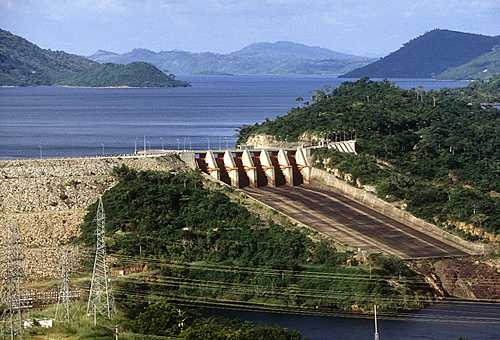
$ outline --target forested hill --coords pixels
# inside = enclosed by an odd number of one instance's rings
[[[430,78],[436,76],[449,68],[458,66],[468,62],[481,55],[490,52],[495,46],[500,45],[500,36],[489,36],[437,29],[427,33],[408,42],[400,49],[379,60],[368,65],[354,70],[345,74],[341,77],[352,78],[368,77],[375,78]]]
[[[240,142],[254,134],[271,134],[281,139],[296,140],[304,132],[323,132],[357,130],[360,155],[335,154],[331,151],[318,152],[319,165],[336,168],[353,175],[354,183],[358,178],[363,183],[373,185],[381,198],[403,202],[411,212],[432,222],[445,225],[457,225],[461,222],[473,225],[494,234],[500,232],[500,117],[499,110],[481,108],[479,102],[487,98],[493,101],[500,101],[500,76],[488,82],[473,82],[468,88],[427,92],[420,90],[404,90],[387,81],[373,82],[366,79],[344,84],[330,92],[320,91],[311,105],[291,110],[287,115],[274,120],[241,129]]]
[[[439,74],[437,78],[444,79],[487,79],[495,75],[500,74],[500,47],[488,53],[482,55],[462,65],[448,69],[444,73]]]
[[[54,51],[43,49],[23,38],[15,35],[7,31],[0,29],[0,85],[48,85],[53,84],[62,77],[69,72],[78,72],[90,69],[96,63],[83,57],[59,51]]]
[[[129,66],[119,65],[108,65],[104,67],[98,63],[77,55],[66,53],[62,51],[55,51],[43,49],[23,38],[4,30],[0,30],[0,86],[26,86],[68,84],[79,86],[133,86],[147,87],[152,86],[187,86],[185,82],[176,81],[172,75],[167,75],[152,65],[146,66],[133,65]],[[99,76],[94,80],[90,80],[94,76]]]

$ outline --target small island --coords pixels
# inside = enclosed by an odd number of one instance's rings
[[[60,85],[75,86],[98,87],[185,87],[190,86],[188,82],[176,80],[174,74],[167,74],[150,64],[143,62],[134,62],[126,65],[109,63],[103,64],[99,64],[87,70],[81,72],[69,74],[55,84]]]

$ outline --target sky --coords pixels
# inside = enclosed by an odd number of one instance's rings
[[[122,53],[135,48],[147,48],[155,51],[179,49],[197,52],[206,51],[225,53],[233,51],[255,42],[287,40],[365,56],[382,56],[399,48],[405,42],[434,28],[438,28],[500,36],[500,0],[0,0],[0,28],[8,30],[37,44],[41,47],[85,55],[89,55],[100,49]]]

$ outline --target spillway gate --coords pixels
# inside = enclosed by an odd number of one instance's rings
[[[214,178],[234,187],[240,188],[247,187],[263,187],[265,186],[276,187],[285,185],[292,186],[304,184],[308,184],[310,180],[311,167],[306,156],[306,151],[301,148],[296,149],[280,149],[272,150],[268,149],[256,150],[211,150],[194,152],[194,166]]]

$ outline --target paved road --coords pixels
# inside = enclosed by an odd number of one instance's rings
[[[283,186],[278,188],[262,187],[257,189],[248,187],[244,189],[246,193],[297,220],[329,236],[346,245],[371,251],[380,251],[401,257],[405,259],[416,258],[438,257],[466,255],[466,253],[458,248],[395,220],[342,195],[332,191],[308,186]]]

